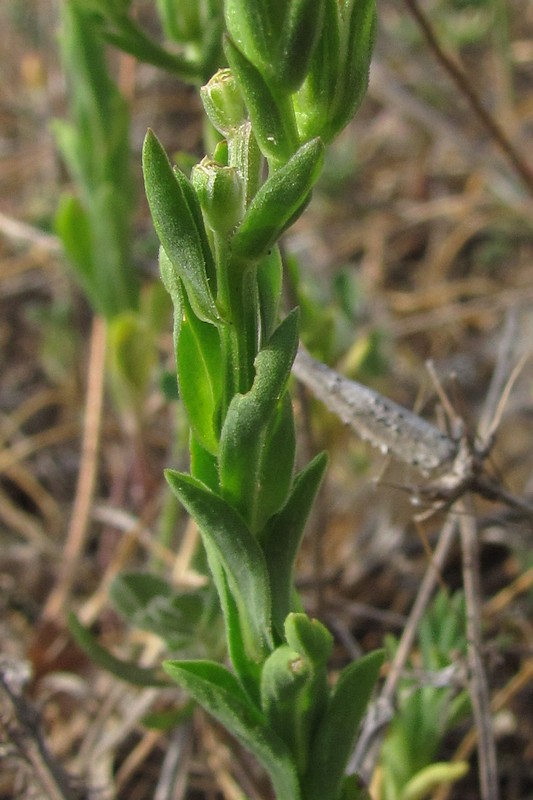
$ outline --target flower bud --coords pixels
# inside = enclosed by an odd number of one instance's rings
[[[246,120],[246,109],[237,83],[231,70],[226,68],[218,71],[200,91],[203,104],[206,112],[211,122],[216,129],[225,136],[229,135],[231,131],[240,126]]]
[[[243,210],[243,191],[242,182],[235,168],[224,166],[206,157],[194,167],[191,176],[191,180],[199,201],[207,223],[214,232],[224,235],[229,235],[237,225],[241,218]]]

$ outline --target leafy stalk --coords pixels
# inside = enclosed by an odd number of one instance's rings
[[[169,486],[198,525],[224,617],[231,671],[211,661],[168,661],[165,670],[254,753],[268,771],[278,800],[354,800],[360,793],[353,778],[344,779],[345,767],[382,661],[381,653],[374,653],[346,667],[332,689],[326,672],[333,638],[321,624],[300,611],[293,583],[293,568],[306,521],[325,469],[325,456],[319,456],[294,477],[295,437],[288,382],[298,345],[298,313],[293,311],[279,321],[282,264],[277,244],[282,234],[306,208],[323,165],[324,145],[349,119],[365,90],[375,11],[371,0],[336,2],[301,0],[226,0],[224,7],[228,34],[224,47],[230,67],[217,73],[201,91],[207,115],[225,139],[193,169],[191,180],[173,167],[151,131],[145,141],[143,162],[147,196],[161,246],[161,273],[175,307],[175,339],[178,382],[191,429],[191,475],[167,469]],[[339,46],[327,63],[327,81],[320,80],[319,59],[333,41]]]

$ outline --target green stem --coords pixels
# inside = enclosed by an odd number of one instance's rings
[[[226,323],[220,328],[226,367],[226,376],[225,387],[226,397],[224,405],[226,409],[231,399],[236,392],[245,393],[250,389],[254,375],[254,362],[258,346],[258,302],[255,266],[238,262],[231,256],[226,241],[221,242],[219,238],[216,244],[218,271],[218,291],[217,304]]]

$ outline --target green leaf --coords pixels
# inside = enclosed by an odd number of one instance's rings
[[[210,281],[215,271],[213,258],[207,243],[207,238],[201,217],[201,211],[191,186],[183,174],[174,173],[164,150],[154,134],[150,130],[145,139],[143,150],[143,164],[146,192],[155,228],[167,256],[177,276],[183,282],[192,307],[199,318],[209,322],[217,322],[219,318]]]
[[[253,516],[254,522],[252,529],[257,532],[261,530],[269,519],[280,510],[287,500],[292,486],[295,458],[296,442],[294,420],[291,399],[287,391],[278,404],[264,432],[264,441],[257,466],[257,477],[260,483],[256,491],[257,502]]]
[[[451,784],[459,780],[467,774],[469,769],[469,762],[461,761],[459,762],[437,762],[430,765],[419,771],[407,784],[404,788],[402,794],[402,800],[422,800],[430,795],[440,786],[444,784]]]
[[[295,221],[297,215],[304,207],[312,188],[320,173],[323,161],[324,147],[320,139],[315,139],[299,148],[286,164],[271,175],[256,194],[231,241],[231,246],[234,253],[244,259],[253,260],[260,258],[277,240],[289,222]]]
[[[76,243],[69,237],[65,244],[79,271],[80,280],[94,309],[109,319],[122,311],[138,309],[139,276],[132,267],[131,248],[131,218],[134,196],[130,165],[128,106],[111,79],[107,70],[103,43],[94,17],[83,5],[70,1],[62,4],[62,58],[69,84],[71,124],[55,120],[53,128],[59,148],[77,188],[85,215],[85,231],[81,231],[80,242]],[[67,210],[61,208],[60,215],[64,217],[60,224],[66,225]],[[70,208],[70,223],[74,223],[74,210]]]
[[[305,78],[308,71],[311,58],[321,30],[324,7],[324,0],[291,0],[288,5],[279,43],[277,47],[277,52],[271,60],[275,71],[275,80],[278,87],[283,91],[293,93],[299,88]]]
[[[194,433],[202,447],[211,454],[217,454],[219,433],[217,416],[222,394],[222,357],[219,333],[216,327],[197,318],[193,312],[186,298],[184,296],[183,315],[178,334],[176,348],[176,358],[180,395],[186,408],[189,422]]]
[[[339,77],[340,43],[339,0],[324,0],[324,16],[321,32],[310,63],[307,76],[302,86],[294,97],[294,104],[298,129],[303,142],[318,136],[329,142],[328,126],[330,115],[330,107],[334,100]]]
[[[195,707],[194,701],[189,701],[183,706],[179,708],[167,710],[150,712],[143,717],[141,721],[143,726],[148,729],[166,732],[170,731],[190,720]]]
[[[218,471],[218,465],[216,457],[202,447],[195,435],[191,433],[189,440],[190,466],[190,471],[193,476],[199,480],[216,494],[220,494],[220,487]]]
[[[192,697],[220,722],[253,754],[266,770],[270,777],[277,800],[300,800],[301,795],[295,770],[289,751],[282,741],[266,724],[265,717],[257,707],[251,703],[235,676],[222,666],[212,662],[202,661],[166,661],[163,666],[170,676],[190,693]]]
[[[252,124],[253,131],[263,155],[277,163],[285,163],[297,149],[299,142],[292,105],[289,98],[278,95],[274,95],[260,72],[243,54],[230,38],[226,38],[224,46],[226,56],[240,87]]]
[[[130,215],[128,210],[129,196],[126,200],[111,181],[107,181],[100,184],[93,193],[90,212],[94,246],[94,274],[100,300],[105,316],[110,319],[125,311],[137,311],[139,303],[139,275],[132,260]]]
[[[172,490],[198,524],[210,562],[221,564],[228,582],[228,586],[239,612],[239,620],[248,658],[260,664],[273,645],[271,629],[271,601],[267,570],[261,549],[241,517],[234,508],[193,477],[168,469],[165,474]],[[218,573],[217,589],[223,593]]]
[[[285,620],[291,609],[291,597],[293,589],[293,568],[307,519],[311,510],[313,502],[322,480],[327,463],[327,453],[320,453],[295,478],[291,494],[284,507],[268,524],[262,536],[261,542],[269,574],[272,594],[272,611],[274,628],[282,633]]]
[[[66,253],[72,264],[76,269],[78,279],[94,306],[98,309],[98,293],[94,281],[93,258],[93,249],[90,223],[85,210],[78,199],[72,196],[62,196],[55,216],[54,225],[57,233],[61,240]]]
[[[226,25],[228,32],[240,51],[248,60],[263,72],[270,73],[272,69],[272,55],[274,45],[268,3],[263,0],[225,0],[224,6]]]
[[[341,59],[339,81],[329,126],[331,131],[328,140],[340,132],[352,118],[360,104],[367,90],[369,69],[376,31],[376,15],[375,0],[344,0],[341,9]]]
[[[158,13],[160,17],[165,32],[168,38],[184,42],[197,39],[201,37],[202,20],[200,13],[202,3],[197,0],[182,0],[177,3],[176,0],[156,0]]]
[[[76,642],[91,658],[97,664],[117,677],[133,685],[141,686],[164,687],[169,685],[168,681],[161,679],[154,670],[140,667],[136,664],[119,659],[99,644],[91,632],[71,613],[68,618],[68,627]]]
[[[303,794],[307,800],[337,800],[342,785],[345,768],[356,738],[358,727],[367,707],[383,661],[383,651],[375,651],[345,667],[332,691],[327,707],[320,721],[312,744],[308,770],[305,777]]]
[[[227,500],[238,509],[255,534],[259,531],[268,517],[277,512],[286,499],[292,477],[294,437],[291,408],[284,408],[287,402],[283,398],[297,346],[298,326],[298,313],[292,312],[275,331],[269,343],[257,356],[254,362],[256,373],[252,388],[245,394],[236,394],[231,401],[222,429],[219,448],[219,468],[222,491]],[[288,436],[286,453],[280,446],[280,436]],[[271,447],[270,436],[275,439],[278,450],[277,454]]]
[[[156,358],[156,346],[155,337],[149,328],[145,317],[132,311],[125,311],[114,316],[108,327],[109,359],[112,387],[118,408],[130,413],[134,409],[140,413],[146,398],[146,393]]]
[[[283,275],[283,264],[278,246],[274,248],[258,264],[256,276],[258,289],[261,329],[261,343],[263,347],[270,338],[278,321],[279,306],[281,295]]]
[[[150,631],[161,637],[173,650],[178,650],[193,642],[210,622],[210,590],[202,589],[179,593],[162,579],[149,573],[127,573],[116,576],[110,588],[110,599],[117,611],[132,625],[141,629]]]

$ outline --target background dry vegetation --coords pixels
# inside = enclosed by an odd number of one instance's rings
[[[31,670],[16,709],[5,696],[1,708],[0,797],[209,798],[268,797],[268,791],[250,760],[202,713],[171,733],[149,730],[140,723],[148,711],[173,709],[180,692],[133,689],[98,668],[75,646],[64,626],[65,612],[73,608],[115,653],[153,665],[164,655],[156,638],[125,628],[106,600],[108,582],[120,570],[144,567],[158,559],[186,584],[196,577],[186,566],[192,533],[178,514],[173,541],[162,544],[157,534],[164,497],[161,469],[185,459],[178,404],[165,401],[160,378],[172,363],[170,316],[159,345],[159,365],[143,410],[143,429],[132,432],[105,401],[101,410],[86,398],[103,381],[104,347],[52,233],[52,219],[66,178],[49,129],[50,119],[65,114],[65,86],[58,59],[56,0],[4,0],[0,5],[0,546],[0,638],[3,663],[13,682]],[[304,334],[315,352],[409,407],[435,418],[435,390],[424,363],[431,358],[457,413],[475,431],[496,365],[510,373],[523,356],[531,356],[533,328],[533,177],[523,179],[434,56],[402,0],[379,0],[380,28],[368,97],[354,122],[334,146],[312,205],[284,242],[301,266],[300,301],[304,300]],[[401,634],[428,563],[427,543],[434,547],[445,517],[441,512],[416,525],[411,501],[420,479],[365,447],[327,413],[296,392],[303,451],[328,447],[332,463],[300,562],[299,581],[308,610],[324,619],[336,634],[336,664],[381,644],[385,633]],[[521,800],[533,797],[533,515],[475,497],[470,508],[480,548],[483,657],[494,707],[493,725],[502,798]],[[424,5],[444,49],[457,60],[484,106],[533,170],[533,4],[530,0],[463,2],[428,0]],[[132,148],[139,186],[135,258],[147,281],[156,277],[156,243],[140,186],[139,152],[146,127],[153,126],[169,150],[202,155],[200,106],[194,90],[124,56],[112,54],[118,80],[132,104]],[[524,500],[533,492],[533,362],[526,357],[501,415],[490,467],[506,490]],[[73,583],[58,591],[62,555],[82,515],[83,544]],[[463,800],[479,797],[475,748],[470,740],[471,771],[448,796]],[[461,549],[453,544],[441,576],[448,589],[462,586]],[[78,475],[84,464],[97,465],[97,477],[86,520]],[[439,758],[451,758],[470,732],[467,720],[444,739]],[[79,788],[64,796],[53,777],[54,763],[80,777]],[[98,450],[80,443],[89,426],[101,430]],[[163,776],[178,753],[178,780]],[[39,750],[37,712],[49,757]],[[149,20],[150,2],[138,5]]]

